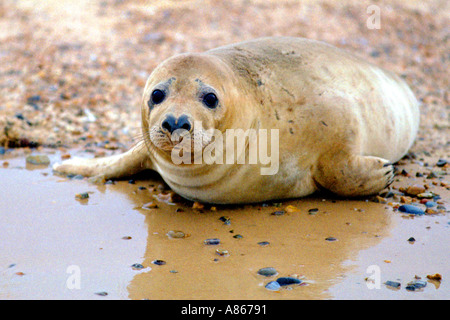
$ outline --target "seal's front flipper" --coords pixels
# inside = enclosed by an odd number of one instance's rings
[[[365,196],[375,194],[379,192],[391,184],[394,178],[395,172],[393,165],[387,160],[382,158],[371,156],[366,156],[338,154],[333,154],[332,159],[324,157],[319,163],[314,174],[314,180],[321,186],[341,196]]]
[[[143,170],[151,168],[151,164],[145,144],[141,142],[125,153],[102,158],[86,159],[80,158],[70,159],[54,165],[53,170],[59,173],[68,174],[77,174],[88,177],[102,175],[107,179],[115,178],[119,178],[135,174]]]

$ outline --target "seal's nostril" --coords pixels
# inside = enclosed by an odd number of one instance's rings
[[[176,128],[176,121],[175,117],[171,115],[167,115],[166,119],[161,123],[161,125],[162,129],[170,133],[172,133]]]
[[[183,116],[180,116],[177,122],[177,128],[186,129],[184,130],[190,131],[191,129],[191,124],[188,117],[185,115],[181,115]]]

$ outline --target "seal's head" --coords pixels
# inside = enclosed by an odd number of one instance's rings
[[[156,68],[149,77],[144,92],[141,111],[143,135],[149,150],[166,158],[170,156],[173,148],[179,147],[186,143],[190,143],[192,152],[196,148],[204,149],[212,140],[212,131],[217,130],[223,132],[232,125],[232,118],[239,117],[233,109],[239,95],[234,76],[228,67],[219,58],[204,54],[181,54],[165,61]]]

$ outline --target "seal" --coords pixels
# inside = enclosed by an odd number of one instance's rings
[[[419,126],[419,105],[408,85],[399,77],[341,49],[319,41],[289,37],[268,37],[225,46],[200,53],[188,53],[177,55],[162,62],[150,75],[144,90],[141,106],[143,139],[125,153],[97,159],[70,159],[52,167],[56,172],[79,174],[86,176],[104,175],[108,179],[129,176],[145,169],[156,170],[174,191],[187,199],[218,204],[258,202],[277,199],[297,198],[309,195],[320,189],[325,189],[342,196],[349,197],[376,194],[391,183],[395,174],[393,164],[405,154],[414,142]],[[226,151],[234,151],[233,161],[222,161],[226,153],[218,147],[222,143],[239,140],[239,135],[228,135],[229,130],[244,133],[243,151],[238,151],[238,143]],[[251,143],[259,140],[260,156],[270,149],[271,171],[263,173],[262,169],[268,169],[268,161],[238,161],[251,158]],[[202,159],[191,150],[212,154],[214,161],[196,161]],[[266,137],[269,132],[275,133],[279,140]]]

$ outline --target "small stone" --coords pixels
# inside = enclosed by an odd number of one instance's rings
[[[434,196],[435,195],[431,192],[424,192],[426,193],[421,193],[417,194],[417,197],[420,198],[433,198]]]
[[[312,208],[308,210],[308,214],[312,215],[316,214],[319,210],[318,208]]]
[[[279,284],[281,286],[285,286],[295,284],[301,284],[302,282],[302,281],[296,278],[290,277],[281,277],[276,280]]]
[[[195,209],[199,210],[204,209],[205,205],[204,207],[204,204],[201,203],[196,201],[196,202],[193,203],[192,208]]]
[[[130,236],[125,236],[121,238],[124,240],[130,240],[133,238]]]
[[[280,285],[277,281],[272,281],[267,284],[266,284],[265,288],[272,291],[277,291],[279,290],[281,286]]]
[[[50,164],[50,160],[48,156],[46,155],[30,155],[26,157],[26,162],[35,165],[48,165]]]
[[[94,294],[101,296],[107,296],[108,294],[108,293],[103,291],[101,292],[97,292]]]
[[[448,162],[446,161],[448,160],[443,159],[439,159],[436,164],[436,166],[441,167],[445,166]]]
[[[221,256],[229,256],[229,254],[228,250],[220,249],[216,249],[216,253]]]
[[[130,266],[135,270],[139,270],[144,268],[145,267],[141,264],[137,263],[134,264]]]
[[[416,241],[414,237],[411,237],[406,241],[411,242],[415,242]]]
[[[398,289],[402,286],[401,285],[399,282],[391,281],[390,282],[389,280],[385,282],[385,285],[393,288]]]
[[[75,195],[75,198],[78,200],[88,199],[89,198],[89,194],[86,192],[82,193],[79,193]]]
[[[406,287],[405,288],[410,291],[415,291],[417,289],[421,289],[426,287],[427,283],[426,281],[420,280],[415,280],[413,281],[408,283]]]
[[[337,238],[333,237],[328,237],[324,239],[327,241],[331,241],[329,242],[336,241],[337,241]]]
[[[237,239],[241,239],[244,237],[242,235],[238,234],[237,234],[233,236],[233,238]]]
[[[165,265],[166,263],[166,262],[162,260],[157,259],[155,260],[154,260],[150,263],[157,265]]]
[[[132,179],[127,182],[130,184],[135,184],[135,180]]]
[[[429,208],[437,206],[437,203],[433,201],[426,201],[425,204],[426,207]]]
[[[230,218],[223,216],[218,219],[223,222],[224,222],[225,225],[230,225],[231,223],[231,222]]]
[[[271,215],[280,216],[285,214],[285,211],[283,210],[277,210],[279,211],[272,212]]]
[[[442,278],[441,274],[437,273],[432,275],[427,275],[427,277],[429,280],[440,281],[442,280]]]
[[[398,210],[401,212],[402,212],[410,214],[421,215],[425,214],[425,212],[421,209],[413,205],[410,205],[407,204],[400,206]]]
[[[262,268],[257,271],[258,274],[267,277],[274,276],[278,274],[277,270],[275,268],[271,267],[264,267],[266,268]]]
[[[187,237],[185,236],[187,235],[183,232],[178,230],[170,230],[167,234],[168,237],[174,239],[179,239]]]
[[[145,204],[141,207],[144,209],[154,209],[158,208],[158,205],[156,203],[152,202],[149,202]]]
[[[418,185],[412,185],[414,186],[410,186],[406,189],[406,193],[411,196],[415,196],[421,193],[423,193],[427,190],[422,186]]]
[[[258,245],[262,246],[266,246],[270,244],[270,242],[266,241],[261,241],[257,243]]]
[[[290,213],[301,211],[296,207],[291,205],[289,205],[285,208],[285,212]]]
[[[219,245],[220,243],[220,239],[214,238],[210,238],[212,239],[208,239],[204,240],[204,244],[207,245]]]

